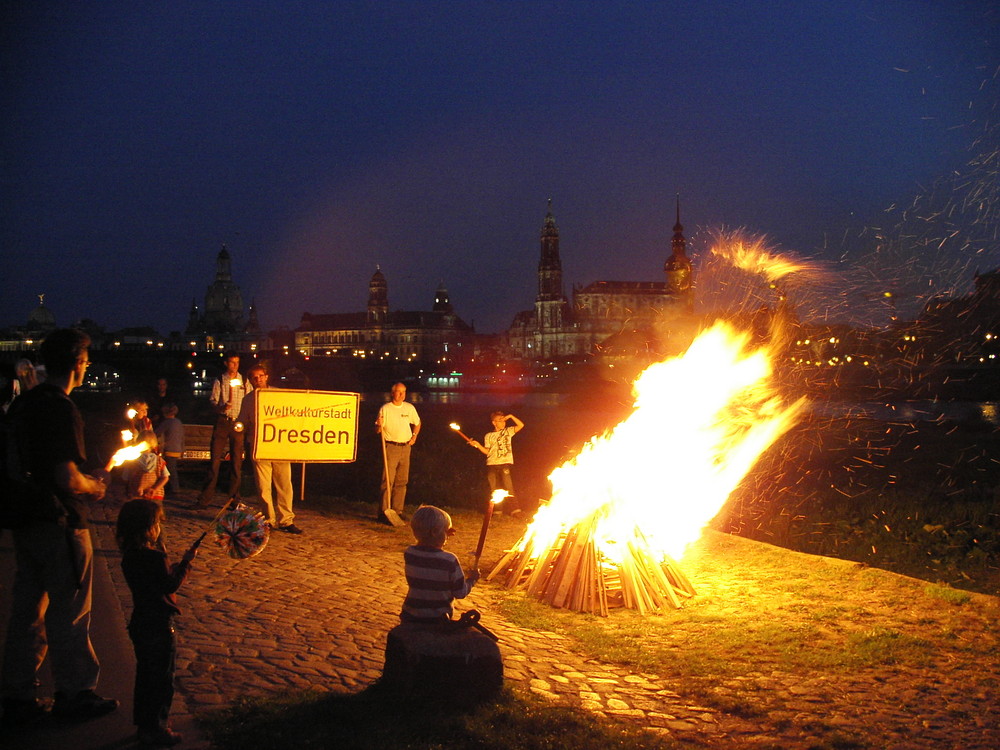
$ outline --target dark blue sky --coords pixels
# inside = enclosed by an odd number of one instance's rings
[[[0,326],[23,323],[41,292],[61,325],[87,316],[110,328],[150,323],[164,333],[183,328],[192,298],[202,301],[220,244],[227,243],[245,300],[255,299],[264,327],[296,326],[302,313],[362,310],[376,263],[386,275],[393,309],[429,309],[438,283],[445,283],[458,313],[483,333],[502,329],[534,300],[540,229],[549,197],[559,226],[566,286],[597,280],[659,280],[669,248],[677,192],[693,254],[703,251],[711,229],[743,226],[801,254],[836,259],[857,230],[969,162],[996,89],[998,17],[988,1],[773,0],[768,2],[195,2],[17,2],[3,4],[2,151]]]

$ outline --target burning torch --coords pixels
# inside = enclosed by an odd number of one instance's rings
[[[479,561],[483,551],[488,530],[494,510],[495,506],[501,502],[508,494],[506,490],[498,489],[493,491],[485,513],[478,543],[474,556],[474,567],[478,568]]]
[[[472,441],[469,437],[462,432],[460,426],[456,423],[452,423],[448,426],[453,430],[462,438],[468,443],[471,443]]]
[[[121,430],[121,436],[123,444],[127,446],[130,443],[138,436],[138,432],[133,432],[131,428]],[[125,410],[125,416],[129,423],[134,426],[134,421],[138,413],[136,409],[130,406]]]
[[[127,445],[115,452],[104,469],[100,478],[104,480],[113,468],[117,467],[128,461],[134,460],[138,458],[140,454],[148,450],[149,446],[147,442],[144,441],[134,445]]]

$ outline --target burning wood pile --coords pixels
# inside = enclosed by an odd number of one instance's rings
[[[649,366],[636,381],[633,413],[606,435],[594,437],[577,456],[551,473],[552,499],[540,508],[524,535],[487,576],[500,578],[508,588],[519,587],[551,606],[604,615],[617,606],[644,612],[669,606],[678,607],[696,591],[675,561],[717,513],[760,455],[792,425],[806,402],[785,403],[771,381],[771,356],[766,347],[750,350],[749,337],[720,322],[699,336],[684,355]]]
[[[489,575],[490,579],[500,574],[507,588],[523,586],[528,594],[555,607],[607,616],[610,608],[623,607],[637,610],[641,613],[667,606],[680,607],[683,600],[695,594],[693,586],[675,562],[667,556],[658,556],[650,547],[640,529],[635,527],[631,538],[623,546],[624,554],[616,560],[603,553],[594,540],[598,524],[596,515],[560,532],[555,542],[536,553],[534,535],[526,535],[524,548],[510,550]]]

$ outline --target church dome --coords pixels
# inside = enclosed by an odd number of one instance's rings
[[[29,316],[27,326],[28,330],[33,331],[50,331],[55,330],[56,326],[55,315],[45,306],[42,300],[40,304],[33,310]]]

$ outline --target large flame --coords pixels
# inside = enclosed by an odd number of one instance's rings
[[[594,525],[593,537],[599,551],[608,561],[621,562],[637,542],[645,542],[655,555],[678,557],[722,507],[729,496],[764,451],[793,424],[806,402],[785,403],[771,382],[771,358],[766,348],[751,349],[748,334],[737,332],[726,323],[718,323],[698,336],[684,355],[652,365],[635,382],[634,412],[608,434],[591,439],[578,455],[550,474],[553,490],[551,501],[541,507],[518,546],[522,550],[529,542],[535,551],[550,548],[565,530],[583,522]]]
[[[709,250],[712,254],[725,260],[735,267],[756,275],[760,275],[770,282],[774,283],[793,273],[809,272],[814,270],[812,264],[796,259],[788,253],[777,254],[768,243],[766,237],[757,235],[749,235],[741,230],[736,230],[731,232],[719,232]]]

